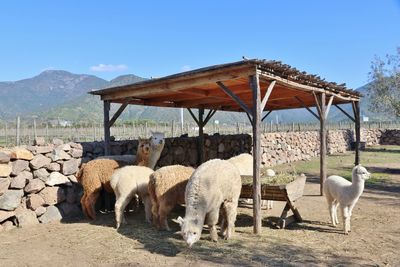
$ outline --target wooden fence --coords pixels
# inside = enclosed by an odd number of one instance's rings
[[[53,138],[57,138],[67,141],[75,141],[79,142],[88,141],[100,141],[104,139],[103,124],[95,124],[83,126],[52,126],[48,123],[43,123],[37,124],[36,120],[30,121],[21,121],[18,116],[15,122],[0,122],[0,146],[32,145],[36,136],[43,137],[50,142]],[[181,123],[174,121],[169,122],[146,123],[114,125],[111,129],[111,136],[114,136],[115,140],[127,140],[136,139],[139,137],[146,137],[150,136],[152,131],[164,132],[167,137],[176,137],[185,134],[189,136],[198,136],[198,126],[193,122],[184,123],[182,128]],[[263,133],[270,132],[307,131],[319,129],[319,123],[295,123],[277,124],[272,121],[262,124],[262,129]],[[224,134],[230,134],[251,133],[252,129],[250,123],[239,123],[233,124],[216,124],[210,123],[206,125],[204,132],[211,135],[215,133]],[[376,129],[380,128],[385,129],[400,129],[400,122],[363,122],[362,128]],[[354,129],[354,124],[350,122],[340,122],[336,123],[328,123],[327,129]]]

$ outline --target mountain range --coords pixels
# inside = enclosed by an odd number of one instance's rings
[[[102,79],[93,75],[81,74],[75,74],[61,70],[47,70],[34,77],[12,82],[0,82],[0,118],[4,120],[12,120],[17,116],[24,118],[31,118],[36,115],[40,120],[61,119],[76,122],[101,122],[103,114],[102,109],[102,103],[98,96],[93,96],[86,93],[91,90],[110,87],[132,83],[144,80],[145,79],[132,74],[119,76],[110,81]],[[138,106],[130,105],[121,115],[121,120],[140,120],[169,121],[173,120],[178,121],[180,117],[179,109]],[[298,122],[313,121],[316,119],[305,110],[301,109],[295,111],[291,110],[279,111],[275,112],[267,119],[282,122]],[[218,120],[223,123],[247,122],[247,118],[243,113],[229,112],[217,112],[213,119]],[[330,114],[330,119],[335,120],[341,120],[345,117],[338,111],[334,108]],[[376,115],[367,111],[366,104],[369,100],[365,97],[362,102],[362,113],[373,117]],[[366,85],[357,89],[361,93],[366,95]],[[189,114],[186,110],[184,114],[185,119],[191,119]],[[117,108],[113,104],[114,108],[111,113]]]

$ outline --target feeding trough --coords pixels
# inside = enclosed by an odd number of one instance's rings
[[[278,184],[271,184],[268,179],[262,178],[261,181],[261,199],[264,200],[282,201],[287,202],[281,214],[279,221],[279,227],[284,228],[291,223],[295,221],[297,222],[301,222],[302,218],[298,210],[295,206],[295,202],[302,197],[304,189],[306,178],[305,174],[300,174],[302,175],[292,177],[288,183],[279,184],[280,181],[278,180],[271,181]],[[242,188],[240,198],[253,198],[253,193],[252,176],[242,175]],[[289,210],[293,211],[293,215],[289,216],[288,215]]]

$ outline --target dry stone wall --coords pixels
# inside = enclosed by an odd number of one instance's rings
[[[251,152],[252,141],[251,136],[246,134],[232,135],[221,135],[217,134],[211,136],[205,135],[204,146],[205,160],[216,158],[220,158],[225,159],[238,154],[247,152],[247,154]],[[177,164],[196,166],[198,159],[198,152],[197,147],[198,137],[181,137],[179,138],[166,138],[164,147],[157,165],[159,167],[175,164]],[[111,142],[111,155],[135,155],[138,143],[135,139],[130,141],[115,141]],[[103,142],[92,142],[88,143],[81,143],[83,148],[83,157],[82,162],[86,162],[100,156],[104,155],[104,146]]]
[[[81,193],[81,187],[77,184],[77,180],[74,175],[78,170],[83,152],[82,146],[77,143],[70,143],[64,144],[62,140],[56,139],[50,144],[45,144],[43,139],[37,138],[37,146],[31,146],[17,147],[10,149],[0,149],[0,230],[13,228],[17,226],[22,227],[27,227],[40,222],[45,223],[81,216],[82,214],[79,204]]]
[[[319,155],[319,149],[320,145],[319,138],[319,132],[313,131],[307,131],[303,132],[267,133],[262,136],[261,142],[262,148],[262,164],[269,166],[280,164],[293,162],[301,160],[308,160]],[[351,142],[353,141],[353,133],[349,130],[336,130],[334,131],[328,131],[327,136],[327,150],[328,154],[343,153],[350,149]]]
[[[367,146],[368,145],[400,145],[400,129],[362,129],[361,134],[361,140],[365,141]]]

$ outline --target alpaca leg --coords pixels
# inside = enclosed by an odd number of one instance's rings
[[[152,215],[152,211],[151,213],[152,208],[152,204],[151,200],[149,196],[145,196],[143,199],[143,201],[145,209],[145,213],[146,221],[149,223],[151,223]]]
[[[124,224],[126,224],[126,220],[124,215],[124,211],[126,207],[129,203],[132,197],[131,195],[123,196],[125,195],[119,195],[117,198],[115,205],[115,211],[116,225],[116,229],[118,229],[120,227],[121,223]]]
[[[168,223],[167,217],[170,212],[173,208],[173,206],[168,204],[164,202],[161,202],[160,204],[158,216],[159,216],[159,220],[160,228],[162,229],[166,229],[167,231],[171,231],[170,230]]]
[[[332,225],[335,227],[336,227],[335,211],[335,204],[331,202],[328,203],[328,208],[331,220]]]
[[[235,224],[237,213],[237,204],[233,202],[227,202],[224,204],[226,211],[227,229],[225,234],[224,237],[226,239],[230,239],[234,231]]]
[[[160,227],[161,222],[159,222],[159,218],[158,214],[160,213],[159,208],[159,204],[157,202],[153,201],[152,202],[152,206],[151,210],[152,214],[152,221],[154,226],[159,229]]]
[[[353,202],[355,203],[352,203],[349,207],[349,215],[351,218],[352,214],[352,211],[356,203],[356,201]]]
[[[210,234],[211,238],[212,241],[217,242],[218,240],[218,235],[216,227],[217,222],[218,224],[219,212],[219,208],[216,208],[208,213],[207,216],[207,224],[209,227]]]
[[[86,205],[86,199],[87,197],[85,193],[84,193],[80,201],[82,209],[83,212],[86,217],[89,217],[88,212]]]
[[[351,230],[350,224],[352,213],[352,211],[356,203],[355,201],[351,206],[350,204],[349,210],[348,229],[349,233]]]
[[[90,193],[92,194],[87,195],[86,199],[86,207],[89,217],[94,220],[96,219],[96,215],[95,206],[97,199],[98,198],[100,194],[100,190],[95,190],[97,191]]]
[[[264,208],[268,209],[267,205],[267,201],[265,200],[261,200],[261,204],[260,202],[261,206],[261,208],[262,208],[266,207]]]
[[[334,207],[334,213],[335,223],[338,224],[339,224],[339,222],[337,214],[337,209],[339,205],[340,204],[336,201],[333,203]]]
[[[273,201],[271,200],[267,200],[267,207],[268,211],[269,209],[273,209]]]
[[[344,234],[348,235],[350,225],[349,224],[349,207],[347,206],[343,207],[341,207],[342,214],[343,220],[344,230]]]
[[[226,209],[225,203],[224,203],[221,208],[221,214],[220,212],[221,217],[220,226],[221,230],[221,234],[222,236],[226,236],[226,232],[228,227],[228,221]]]

